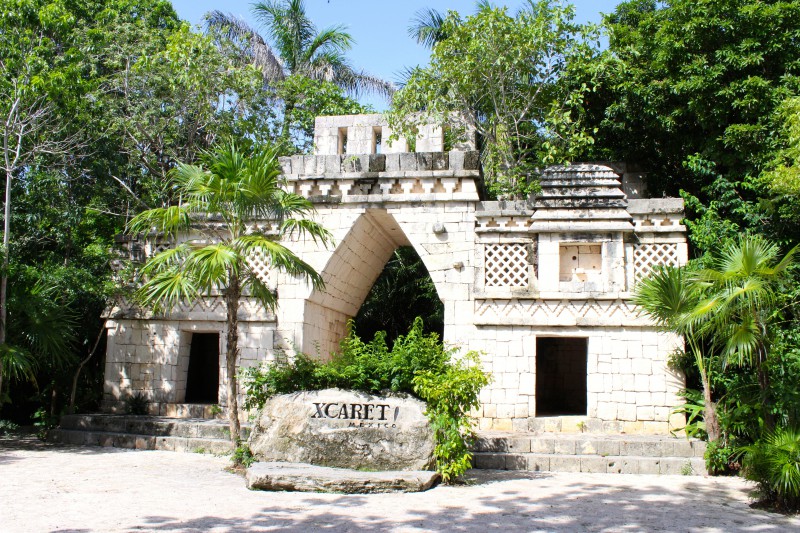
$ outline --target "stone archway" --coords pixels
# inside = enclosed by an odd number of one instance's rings
[[[324,358],[337,349],[340,341],[347,334],[347,321],[355,316],[379,275],[395,250],[402,246],[414,246],[395,218],[384,209],[368,209],[357,218],[320,273],[326,284],[323,290],[313,290],[304,303],[302,346],[303,353],[318,354]],[[425,250],[415,248],[424,261]]]

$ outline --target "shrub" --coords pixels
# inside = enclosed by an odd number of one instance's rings
[[[707,472],[711,475],[733,475],[738,471],[740,467],[736,460],[737,453],[735,448],[721,439],[720,440],[708,442],[704,456]]]
[[[757,442],[741,449],[744,454],[742,470],[746,478],[757,483],[761,495],[765,502],[775,504],[781,509],[787,511],[800,511],[800,429],[788,427],[780,427],[772,431],[768,432]]]
[[[250,448],[246,445],[242,444],[235,448],[232,454],[231,459],[234,467],[239,467],[248,468],[255,462],[255,458]]]
[[[413,378],[414,392],[427,403],[426,413],[434,430],[436,445],[434,453],[437,471],[441,474],[444,481],[448,482],[461,476],[471,466],[472,454],[470,450],[474,435],[469,410],[479,408],[479,391],[489,383],[489,376],[481,370],[476,352],[470,352],[462,359],[449,364],[443,372],[439,373],[424,369]]]
[[[130,396],[129,396],[126,402],[126,410],[127,414],[136,415],[148,415],[148,410],[149,400],[144,393],[139,392]]]
[[[407,335],[396,338],[391,351],[387,346],[385,333],[379,331],[372,341],[365,343],[354,333],[351,322],[350,332],[340,345],[340,352],[327,362],[316,361],[304,354],[298,354],[291,363],[284,358],[263,368],[254,367],[243,370],[242,380],[245,385],[246,396],[244,406],[249,409],[261,408],[271,396],[303,390],[317,390],[334,387],[373,393],[387,391],[409,393],[428,403],[426,413],[431,423],[436,442],[435,456],[436,468],[446,482],[456,479],[470,467],[472,457],[470,446],[473,435],[469,410],[479,407],[478,393],[489,381],[489,376],[481,370],[477,353],[471,352],[459,360],[454,360],[457,349],[444,346],[435,333],[425,334],[421,318],[416,318]]]

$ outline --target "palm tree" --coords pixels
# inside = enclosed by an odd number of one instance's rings
[[[448,38],[449,34],[445,26],[447,16],[433,8],[423,8],[415,13],[412,23],[407,29],[409,37],[413,39],[419,44],[432,50],[436,44]],[[493,9],[492,3],[488,0],[477,0],[475,10],[476,13]],[[534,4],[529,0],[529,9],[534,9]]]
[[[698,269],[688,266],[678,268],[664,267],[656,270],[637,287],[634,302],[641,306],[656,322],[667,329],[684,335],[697,363],[703,385],[706,405],[706,428],[710,440],[714,440],[713,434],[719,435],[719,427],[712,402],[709,378],[710,355],[718,355],[725,364],[751,367],[757,374],[762,397],[761,402],[767,426],[772,427],[772,417],[769,411],[769,376],[765,365],[773,339],[775,323],[781,318],[778,306],[781,282],[785,280],[797,249],[793,249],[779,260],[779,246],[758,236],[744,234],[738,240],[723,247],[720,253],[708,260],[705,268]]]
[[[265,83],[269,85],[290,75],[300,75],[310,79],[331,82],[355,97],[364,92],[372,92],[390,98],[394,91],[394,84],[353,68],[344,56],[354,43],[351,35],[340,25],[318,30],[306,14],[304,0],[269,0],[253,4],[252,10],[255,17],[266,29],[270,43],[244,21],[232,15],[216,10],[205,15],[208,30],[222,31],[229,39],[245,45],[245,50],[253,62],[264,74]],[[295,102],[284,102],[284,116],[290,116]],[[284,120],[282,138],[288,138],[288,121]]]
[[[720,438],[721,432],[715,404],[712,398],[712,389],[710,381],[711,359],[705,350],[702,337],[688,317],[697,306],[701,299],[702,290],[691,276],[691,267],[659,266],[637,285],[633,300],[638,305],[663,329],[683,335],[690,354],[694,359],[700,376],[704,402],[704,416],[705,428],[709,441],[715,441]]]
[[[170,176],[180,202],[176,205],[142,212],[131,220],[128,230],[132,235],[146,235],[154,231],[169,236],[177,245],[150,257],[142,269],[144,282],[137,294],[143,305],[167,312],[179,303],[220,294],[226,303],[226,357],[228,410],[232,442],[239,446],[240,432],[237,392],[238,310],[241,297],[247,294],[269,310],[277,305],[276,295],[259,279],[247,259],[254,254],[264,258],[273,269],[304,277],[316,287],[322,287],[322,279],[315,270],[277,240],[293,234],[306,235],[327,244],[331,235],[321,226],[308,218],[313,212],[313,205],[304,198],[281,189],[280,172],[275,146],[261,146],[242,152],[233,141],[201,154],[201,166],[179,164]],[[257,220],[272,220],[277,234],[265,234],[252,223]],[[177,244],[177,236],[189,237],[193,237]]]
[[[686,317],[686,322],[712,341],[712,345],[720,354],[724,363],[751,367],[756,371],[762,396],[762,405],[768,406],[769,376],[765,366],[774,337],[774,325],[781,317],[778,307],[781,283],[785,280],[798,247],[794,248],[779,260],[780,249],[776,244],[756,235],[743,235],[739,240],[724,247],[721,252],[710,260],[708,267],[698,271],[695,276],[698,284],[705,289],[706,295]],[[770,411],[765,408],[765,416],[768,426],[772,426]]]

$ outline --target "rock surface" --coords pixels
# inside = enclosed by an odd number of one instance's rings
[[[368,472],[311,465],[303,463],[259,462],[248,468],[246,474],[247,486],[252,490],[285,491],[355,493],[417,492],[429,489],[436,484],[440,477],[438,473],[430,471],[396,471]]]
[[[374,396],[361,392],[328,389],[319,391],[307,391],[273,397],[265,404],[251,430],[249,445],[255,456],[263,462],[279,461],[375,471],[404,470],[429,470],[433,462],[434,438],[428,420],[424,413],[425,403],[406,395]]]

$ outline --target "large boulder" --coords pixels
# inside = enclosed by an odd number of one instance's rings
[[[261,410],[251,430],[249,445],[255,456],[261,461],[277,461],[374,471],[403,470],[427,470],[433,466],[434,437],[426,416],[424,403],[407,395],[393,394],[385,396],[375,396],[366,393],[336,389],[326,389],[319,391],[308,391],[276,396],[270,399]]]

